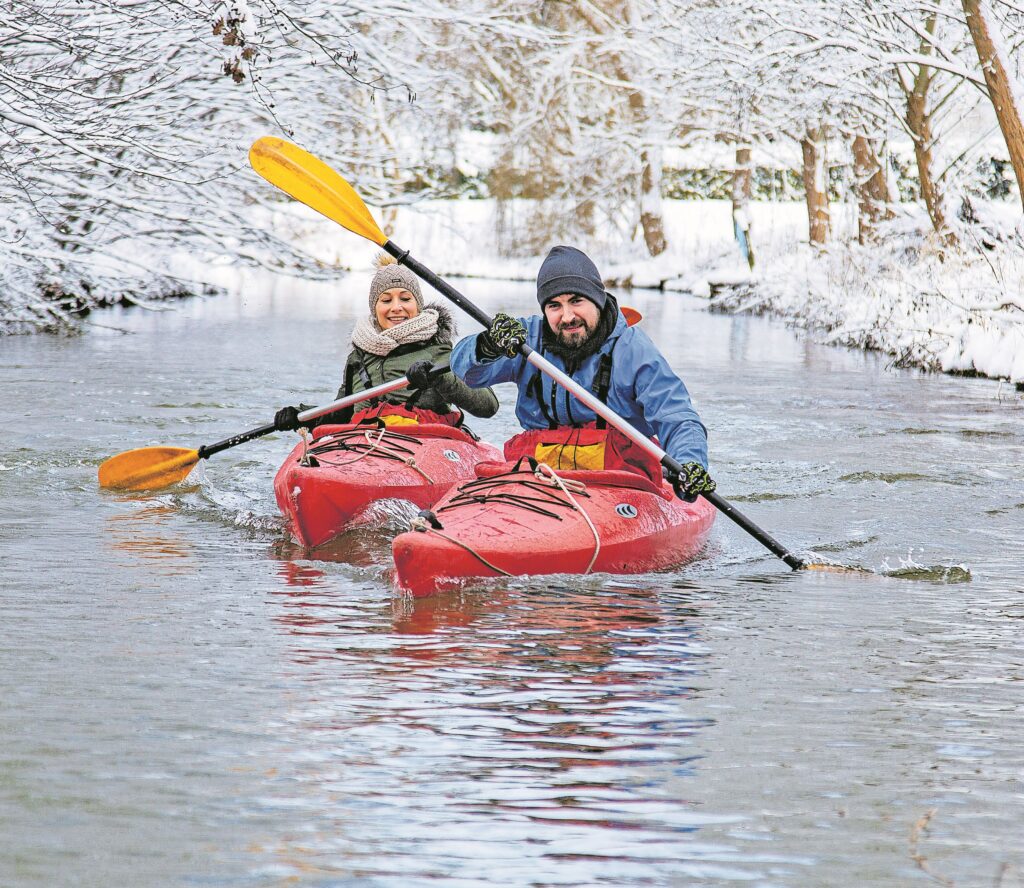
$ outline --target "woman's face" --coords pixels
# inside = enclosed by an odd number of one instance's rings
[[[390,328],[418,315],[419,309],[414,296],[410,291],[399,288],[393,288],[383,292],[376,303],[375,311],[378,324],[382,330]]]

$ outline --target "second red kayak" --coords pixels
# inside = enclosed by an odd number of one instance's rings
[[[416,520],[413,531],[399,535],[393,543],[397,585],[419,598],[475,578],[523,575],[605,572],[619,574],[643,573],[682,564],[697,555],[705,544],[717,512],[704,498],[688,504],[677,498],[669,484],[658,485],[632,471],[555,471],[544,465],[534,468],[490,463],[477,467],[478,477],[455,488],[438,501],[431,514]]]
[[[275,496],[295,538],[306,548],[319,546],[346,530],[378,499],[401,499],[427,509],[458,483],[474,477],[477,463],[502,459],[499,451],[459,428],[440,424],[403,425],[389,428],[362,424],[358,425],[326,425],[314,428],[311,443],[299,442],[282,465],[274,479]]]

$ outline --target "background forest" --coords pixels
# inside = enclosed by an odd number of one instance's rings
[[[1024,313],[1021,202],[1024,154],[1019,56],[1024,9],[1013,2],[803,2],[648,0],[484,3],[476,0],[401,2],[210,2],[2,0],[0,10],[0,330],[74,330],[90,307],[200,292],[209,283],[200,266],[232,263],[321,277],[337,274],[336,264],[318,254],[290,208],[245,166],[248,146],[258,135],[282,134],[318,154],[353,182],[389,226],[409,214],[447,202],[486,222],[467,232],[467,255],[502,258],[526,277],[552,242],[577,241],[600,257],[618,283],[693,290],[729,309],[774,310],[848,344],[886,349],[900,362],[1024,380]]]

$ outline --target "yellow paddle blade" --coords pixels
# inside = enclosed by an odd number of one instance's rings
[[[137,491],[155,490],[172,485],[182,480],[189,474],[200,458],[197,450],[174,447],[145,447],[121,453],[104,461],[99,468],[99,484],[103,488]]]
[[[288,141],[268,135],[257,140],[250,148],[249,159],[252,168],[265,179],[294,198],[353,232],[382,246],[388,239],[379,227],[361,198],[345,179],[316,157]]]

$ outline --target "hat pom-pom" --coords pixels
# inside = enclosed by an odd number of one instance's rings
[[[377,254],[374,260],[374,267],[380,269],[392,264],[396,264],[396,259],[388,253],[381,252]]]

